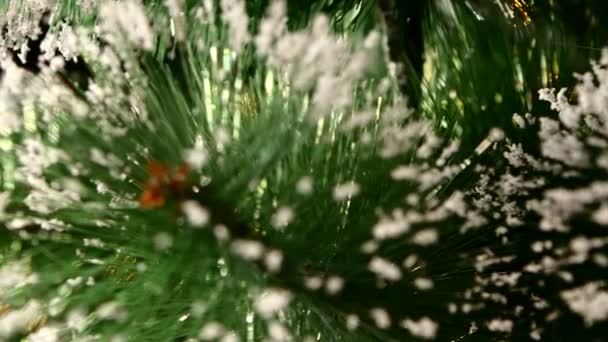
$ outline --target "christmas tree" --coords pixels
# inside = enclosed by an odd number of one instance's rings
[[[479,1],[317,0],[17,1],[0,2],[0,341],[378,341],[603,340],[608,314],[608,66],[606,3],[602,1]]]

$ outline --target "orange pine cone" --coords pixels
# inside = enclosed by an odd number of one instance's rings
[[[160,188],[156,187],[148,186],[140,196],[139,199],[139,203],[142,208],[146,208],[150,209],[163,207],[165,203],[165,198],[162,193]]]

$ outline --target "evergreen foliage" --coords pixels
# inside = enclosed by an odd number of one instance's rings
[[[173,0],[163,1],[1,1],[0,5],[0,341],[249,341],[570,340],[576,337],[591,341],[603,339],[608,318],[607,253],[608,50],[601,51],[607,32],[604,1],[421,1]]]

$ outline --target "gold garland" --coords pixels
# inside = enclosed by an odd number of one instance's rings
[[[33,333],[37,331],[43,327],[48,323],[48,318],[45,314],[40,314],[33,320],[29,322],[26,328],[26,330],[29,334]]]
[[[513,11],[518,13],[522,20],[524,26],[525,26],[531,23],[531,19],[530,14],[533,8],[533,6],[529,4],[524,0],[513,0],[512,5],[511,3],[511,8]]]
[[[11,309],[11,306],[8,304],[0,304],[0,318],[9,313]]]
[[[124,256],[124,258],[117,263],[108,265],[105,269],[107,276],[111,277],[118,276],[115,282],[119,285],[123,285],[132,280],[136,276],[137,272],[134,266],[138,260],[136,257],[130,256]]]

